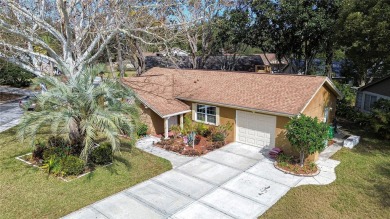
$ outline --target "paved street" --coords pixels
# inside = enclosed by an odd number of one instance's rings
[[[13,102],[3,103],[5,104],[0,104],[0,132],[2,132],[17,125],[19,122],[19,120],[23,113],[23,111],[19,106],[19,101],[11,101]],[[4,86],[0,86],[0,92],[5,93],[16,94],[24,96],[33,96],[34,92],[25,89],[15,88]]]
[[[173,154],[168,158],[175,164],[173,169],[169,171],[114,195],[106,198],[64,217],[68,219],[83,218],[195,218],[255,218],[262,214],[275,203],[293,187],[308,184],[326,185],[336,180],[334,169],[340,162],[327,158],[328,154],[337,151],[339,147],[333,146],[329,147],[330,152],[319,160],[318,164],[322,170],[320,174],[314,177],[301,177],[285,174],[273,167],[273,162],[265,156],[266,152],[262,152],[260,148],[238,143],[232,143],[220,149],[197,158],[189,158]],[[149,138],[142,140],[141,144],[151,143],[154,139]],[[165,156],[161,151],[155,149],[154,153]],[[143,145],[138,147],[144,148],[147,146]]]
[[[17,125],[19,123],[19,119],[22,115],[23,114],[23,110],[19,107],[18,101],[14,101],[16,102],[4,103],[6,104],[0,104],[0,132],[2,132]]]

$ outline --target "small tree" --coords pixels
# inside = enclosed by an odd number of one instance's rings
[[[315,118],[310,117],[303,114],[293,117],[286,126],[287,131],[286,135],[290,143],[293,147],[299,151],[300,155],[300,165],[303,166],[306,153],[307,154],[312,154],[320,150],[324,149],[325,145],[324,141],[327,139],[327,133],[328,135],[327,128],[328,128],[327,124],[318,121],[317,117]]]

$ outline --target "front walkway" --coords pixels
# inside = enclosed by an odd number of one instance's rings
[[[334,168],[340,163],[327,157],[337,150],[341,147],[331,146],[325,150],[326,157],[321,155],[318,164],[322,171],[316,177],[301,177],[285,174],[274,168],[271,160],[265,156],[259,148],[239,143],[232,143],[220,149],[197,158],[188,158],[167,152],[170,156],[157,148],[149,147],[155,139],[147,138],[141,141],[139,147],[159,156],[163,156],[173,162],[174,169],[153,178],[95,203],[66,216],[67,219],[76,218],[195,218],[255,218],[262,214],[275,203],[293,187],[308,184],[328,184],[335,180]]]

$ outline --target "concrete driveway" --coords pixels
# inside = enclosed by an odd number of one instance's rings
[[[176,167],[174,169],[86,207],[67,216],[65,218],[149,218],[194,218],[198,219],[205,218],[255,218],[262,214],[282,197],[290,188],[298,185],[305,178],[282,173],[274,168],[271,160],[263,155],[259,148],[239,143],[232,143],[220,149],[198,158],[192,159],[187,162]],[[334,175],[334,168],[338,163],[332,166]],[[322,184],[313,179],[318,184]]]

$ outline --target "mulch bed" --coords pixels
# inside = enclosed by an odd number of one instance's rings
[[[22,97],[22,95],[14,94],[7,93],[1,92],[0,93],[0,103],[2,103],[17,99]]]
[[[193,148],[192,145],[186,145],[184,142],[182,137],[172,138],[168,139],[164,139],[159,142],[155,143],[155,146],[162,148],[166,150],[171,151],[178,153],[182,155],[191,156],[198,156],[202,155],[226,145],[226,142],[213,142],[208,139],[208,138],[198,135],[197,134],[197,139],[199,139],[195,141],[195,144]]]
[[[314,176],[318,174],[319,173],[319,169],[317,165],[315,163],[309,162],[305,162],[303,167],[302,168],[298,162],[283,162],[277,163],[279,162],[274,162],[274,165],[275,167],[283,172],[294,175],[303,176]]]

